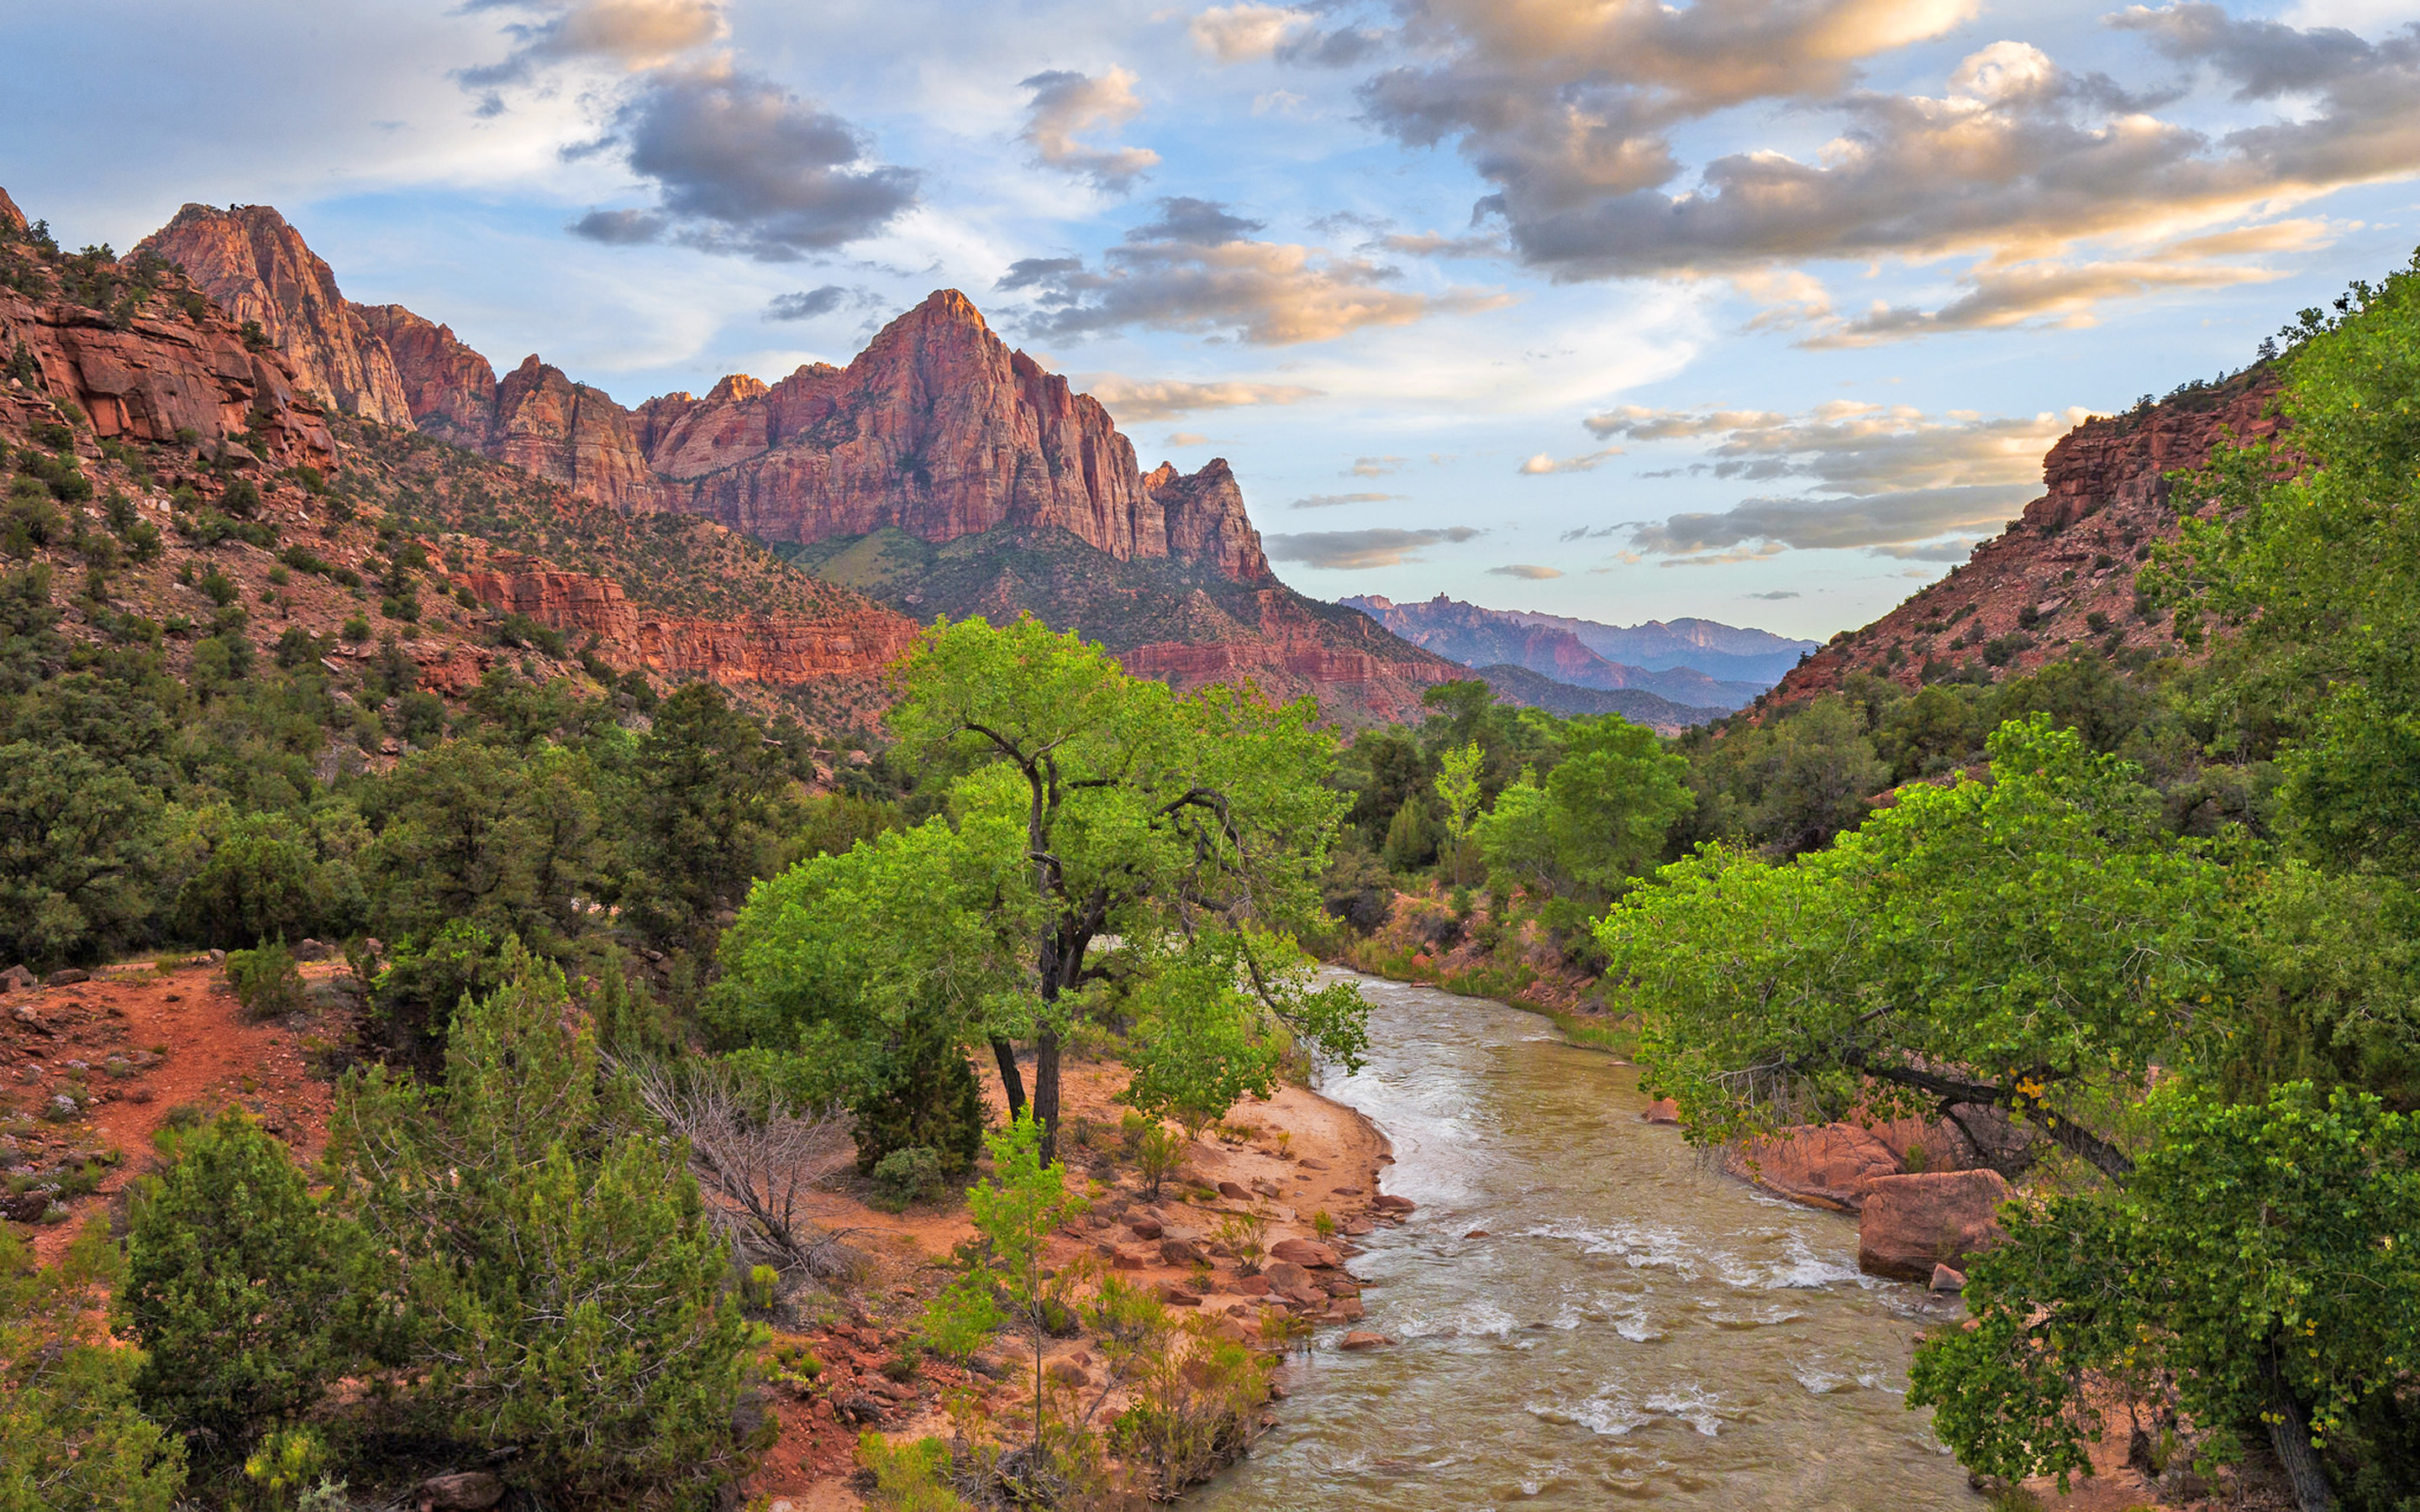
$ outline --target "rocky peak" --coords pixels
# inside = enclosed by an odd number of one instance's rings
[[[21,234],[29,230],[29,222],[4,188],[0,188],[0,229]]]
[[[1151,499],[1162,508],[1168,553],[1214,563],[1224,576],[1239,581],[1256,581],[1272,577],[1258,531],[1250,524],[1239,486],[1225,458],[1214,458],[1196,473],[1152,483],[1158,471],[1146,479]]]
[[[237,322],[254,321],[287,358],[300,385],[339,409],[382,424],[410,427],[414,419],[388,349],[342,298],[330,269],[272,207],[218,208],[187,203],[165,227],[138,244],[134,254],[155,253],[183,270]]]
[[[484,357],[460,341],[449,326],[433,323],[400,305],[355,306],[349,307],[390,352],[412,420],[423,431],[454,444],[484,452],[493,421],[497,382],[493,369]]]
[[[730,374],[721,379],[707,396],[708,402],[730,402],[758,397],[769,392],[768,386],[749,374]],[[690,397],[684,393],[680,397]]]

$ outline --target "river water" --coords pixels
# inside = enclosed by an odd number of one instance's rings
[[[1488,1001],[1358,977],[1372,1006],[1370,1061],[1351,1077],[1331,1072],[1319,1089],[1373,1118],[1395,1146],[1381,1186],[1420,1205],[1409,1222],[1362,1238],[1368,1326],[1398,1341],[1392,1349],[1343,1354],[1329,1336],[1291,1368],[1280,1427],[1187,1504],[1225,1512],[1612,1507],[1918,1512],[1985,1504],[1903,1396],[1913,1341],[1923,1327],[1954,1315],[1955,1304],[1856,1272],[1854,1219],[1780,1203],[1709,1168],[1671,1127],[1643,1124],[1636,1071],[1563,1041],[1548,1021]]]

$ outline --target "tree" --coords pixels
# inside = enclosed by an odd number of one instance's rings
[[[1004,630],[972,620],[932,627],[901,669],[902,700],[891,717],[903,743],[967,770],[950,788],[959,821],[1013,819],[1022,835],[1020,886],[985,911],[993,927],[1019,943],[1027,972],[1017,995],[994,1000],[991,1042],[1013,1111],[1026,1104],[1012,1038],[1031,1038],[1036,1045],[1032,1103],[1047,1152],[1059,1118],[1060,1042],[1079,989],[1107,976],[1090,959],[1097,940],[1217,942],[1260,1006],[1328,1052],[1351,1060],[1359,1050],[1366,1008],[1350,987],[1312,988],[1286,928],[1317,916],[1317,883],[1344,803],[1325,782],[1335,752],[1308,702],[1276,708],[1249,693],[1214,685],[1180,701],[1161,683],[1127,677],[1105,653],[1025,617]]]
[[[574,904],[597,881],[598,820],[585,760],[575,753],[542,745],[525,757],[507,748],[465,740],[408,755],[388,779],[367,795],[370,817],[383,823],[367,860],[376,882],[377,921],[389,939],[427,939],[450,923],[473,925],[500,937],[512,933],[551,953],[587,926]]]
[[[1684,758],[1667,750],[1652,731],[1608,715],[1573,719],[1564,727],[1564,757],[1541,782],[1528,772],[1500,794],[1492,811],[1477,825],[1477,837],[1492,875],[1569,903],[1567,925],[1593,914],[1662,852],[1673,823],[1693,807]]]
[[[2412,1354],[2420,1322],[2420,1119],[2387,1111],[2378,1098],[2340,1088],[2323,1099],[2306,1083],[2288,1083],[2259,1103],[2227,1103],[2179,1085],[2154,1092],[2146,1109],[2160,1136],[2120,1189],[2065,1196],[2013,1216],[2009,1242],[1974,1261],[1964,1296],[1977,1326],[1938,1331],[1917,1353],[1909,1404],[1937,1406],[1934,1427],[1970,1467],[2011,1479],[2089,1469],[2084,1447],[2103,1427],[2085,1385],[2094,1377],[2125,1381],[2131,1393],[2209,1430],[2211,1458],[2236,1458],[2238,1427],[2261,1424],[2304,1509],[2335,1504],[2322,1459],[2342,1443],[2339,1469],[2365,1505],[2386,1507],[2420,1475],[2420,1436],[2407,1413]]]
[[[1659,872],[1659,885],[1630,893],[1597,928],[1615,981],[1645,1018],[1642,1057],[1652,1086],[1678,1100],[1695,1138],[1717,1139],[1806,1118],[1838,1119],[1862,1102],[1911,1112],[1995,1106],[2039,1118],[2047,1135],[2111,1176],[2130,1167],[2127,1151],[2085,1125],[2085,1105],[2109,1090],[2142,1086],[2154,1060],[2185,1065],[2210,1053],[2224,1028],[2209,1000],[2240,978],[2226,922],[2231,887],[2225,871],[2158,828],[2158,802],[2127,763],[2088,752],[2080,737],[2038,717],[2006,725],[1991,738],[1992,781],[1912,789],[1856,832],[1783,865],[1714,845]]]
[[[156,796],[76,746],[45,746],[23,741],[0,746],[0,955],[41,964],[94,960],[130,941],[153,907],[151,880],[158,865],[160,806]]]
[[[116,1345],[102,1327],[103,1292],[122,1280],[122,1263],[101,1220],[85,1228],[57,1267],[39,1267],[13,1228],[0,1225],[0,1512],[171,1512],[186,1480],[183,1444],[139,1412],[132,1382],[143,1364],[141,1351]]]
[[[1270,1036],[1261,1031],[1259,1011],[1236,986],[1239,965],[1231,953],[1198,948],[1142,975],[1132,998],[1138,1013],[1125,1056],[1134,1074],[1124,1100],[1146,1115],[1173,1118],[1197,1138],[1204,1126],[1221,1118],[1245,1092],[1266,1097],[1274,1086],[1280,1057]]]
[[[291,816],[279,813],[234,814],[224,808],[204,813],[196,839],[209,846],[206,856],[177,890],[173,913],[182,936],[222,949],[247,948],[270,938],[301,937],[314,927],[326,893],[308,835]]]
[[[718,932],[717,913],[738,903],[768,858],[779,827],[774,801],[787,781],[755,721],[730,706],[720,687],[700,681],[685,686],[661,702],[634,762],[635,795],[629,819],[628,903],[644,933],[659,943],[703,952]]]
[[[754,1456],[735,1431],[732,1418],[750,1357],[750,1326],[723,1286],[729,1263],[677,1147],[645,1118],[627,1082],[601,1075],[593,1034],[577,1021],[560,969],[513,949],[507,985],[461,1011],[447,1041],[444,1084],[428,1089],[378,1067],[347,1078],[331,1128],[331,1159],[377,1250],[394,1256],[408,1412],[433,1429],[481,1452],[519,1445],[508,1474],[550,1494],[634,1506],[697,1503],[745,1474]]]
[[[116,1301],[120,1316],[148,1354],[133,1384],[147,1412],[222,1463],[239,1460],[261,1431],[307,1411],[349,1363],[354,1340],[344,1323],[361,1298],[354,1231],[310,1196],[303,1174],[279,1142],[241,1111],[230,1108],[197,1132],[167,1141],[168,1169],[141,1188],[129,1235],[127,1284]]]
[[[1481,808],[1481,769],[1484,755],[1476,742],[1442,754],[1440,772],[1433,786],[1445,806],[1443,822],[1449,837],[1457,844],[1468,838]]]
[[[1825,845],[1837,832],[1854,827],[1867,814],[1867,799],[1886,785],[1889,771],[1875,753],[1861,713],[1837,695],[1823,695],[1797,709],[1756,726],[1733,731],[1715,744],[1699,769],[1700,801],[1709,837],[1742,837],[1782,856],[1795,855]]]

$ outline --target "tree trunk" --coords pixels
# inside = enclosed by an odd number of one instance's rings
[[[1012,1041],[1004,1036],[992,1036],[989,1041],[1001,1077],[1009,1113],[1012,1122],[1024,1110],[1026,1103],[1025,1089]]]
[[[2268,1400],[2269,1431],[2272,1446],[2287,1475],[2301,1512],[2335,1512],[2337,1504],[2310,1439],[2308,1414],[2287,1381],[2273,1351],[2263,1366]]]
[[[1055,1143],[1060,1122],[1060,1040],[1055,1030],[1045,1028],[1038,1035],[1033,1093],[1033,1117],[1042,1128],[1040,1158],[1046,1165],[1055,1159]]]

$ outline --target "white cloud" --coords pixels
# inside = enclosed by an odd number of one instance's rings
[[[1623,448],[1608,447],[1590,454],[1559,459],[1547,453],[1539,453],[1526,459],[1515,470],[1518,475],[1542,475],[1588,471],[1593,471],[1611,457],[1624,455]]]
[[[1288,405],[1321,396],[1323,391],[1311,387],[1233,379],[1205,381],[1138,379],[1111,372],[1079,376],[1075,381],[1079,390],[1090,393],[1125,424],[1140,424],[1206,410],[1265,405]]]
[[[1440,544],[1464,544],[1485,533],[1474,528],[1459,527],[1410,530],[1381,528],[1357,531],[1274,534],[1264,538],[1268,556],[1274,561],[1301,563],[1317,570],[1386,568],[1424,560],[1421,551]]]
[[[1096,77],[1067,70],[1046,71],[1025,78],[1019,86],[1032,91],[1028,122],[1020,135],[1043,163],[1089,179],[1105,191],[1123,193],[1160,161],[1158,153],[1145,147],[1097,147],[1078,140],[1078,133],[1123,125],[1140,114],[1143,104],[1134,91],[1135,74],[1123,68],[1112,68]]]

